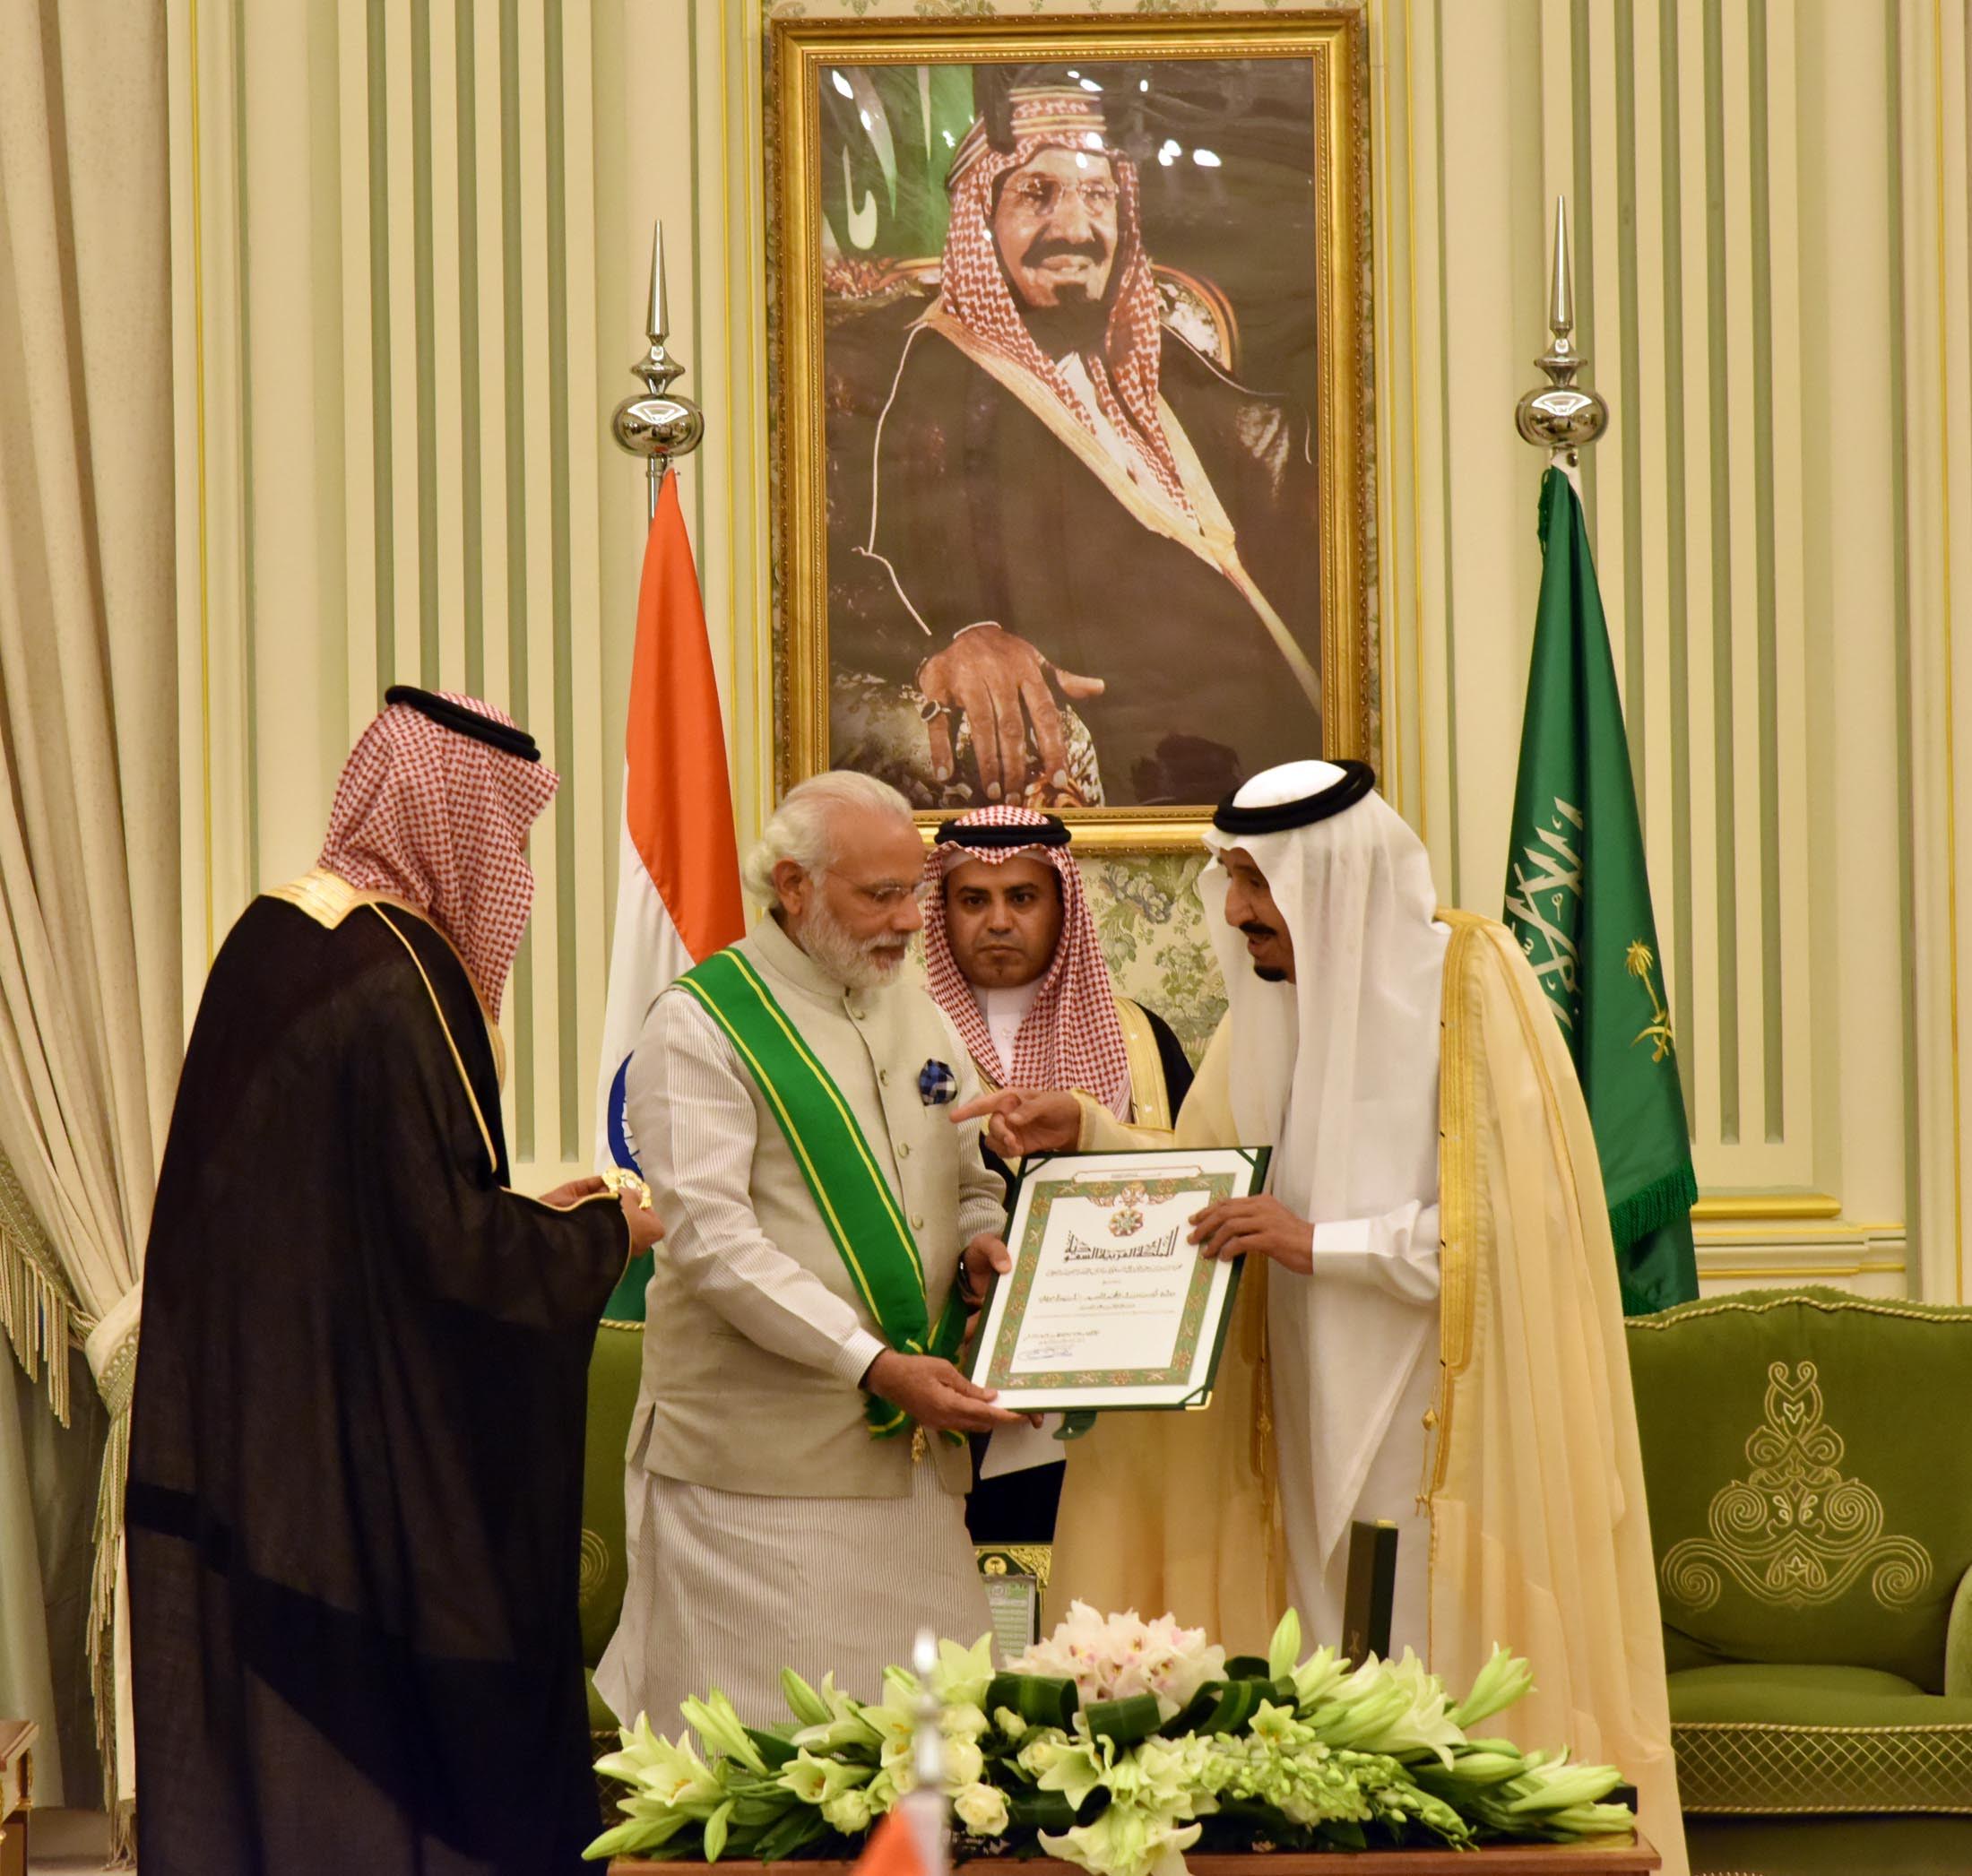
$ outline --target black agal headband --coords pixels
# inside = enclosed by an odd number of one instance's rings
[[[529,762],[540,762],[541,754],[533,738],[520,727],[502,723],[433,693],[406,685],[393,685],[385,692],[385,705],[403,705],[413,709],[446,729],[488,744],[504,753]]]
[[[1072,834],[1065,823],[1058,817],[1048,815],[1040,823],[989,823],[969,824],[958,817],[941,822],[936,832],[935,845],[955,844],[979,850],[1010,851],[1029,848],[1058,848],[1069,846]]]
[[[1371,765],[1355,759],[1345,759],[1333,765],[1342,772],[1336,780],[1313,794],[1284,803],[1241,808],[1236,805],[1237,790],[1226,796],[1214,814],[1213,826],[1227,834],[1257,834],[1276,833],[1313,824],[1342,812],[1372,792],[1376,781]]]

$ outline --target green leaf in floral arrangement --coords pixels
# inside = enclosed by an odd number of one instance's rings
[[[1163,1724],[1162,1709],[1155,1695],[1138,1695],[1119,1699],[1090,1703],[1082,1712],[1092,1738],[1111,1741],[1120,1749],[1137,1744],[1156,1733]]]
[[[802,1807],[792,1807],[774,1825],[763,1832],[753,1847],[756,1858],[762,1863],[775,1863],[784,1861],[831,1834],[832,1826],[819,1811]]]
[[[760,1830],[769,1827],[779,1820],[800,1799],[778,1783],[752,1782],[732,1794],[732,1825],[735,1829]]]
[[[1290,1607],[1283,1616],[1271,1639],[1267,1659],[1267,1677],[1277,1681],[1291,1674],[1299,1661],[1302,1643],[1302,1628],[1298,1612]]]
[[[722,1854],[727,1841],[729,1823],[732,1809],[731,1800],[718,1808],[705,1822],[704,1837],[705,1860],[709,1863],[717,1862]]]
[[[1207,1736],[1239,1733],[1246,1727],[1261,1705],[1274,1697],[1275,1690],[1271,1682],[1258,1679],[1243,1679],[1235,1681],[1207,1682],[1181,1713],[1159,1728],[1163,1737]]]
[[[1054,1790],[1011,1794],[1008,1807],[1011,1828],[1016,1830],[1067,1831],[1077,1820],[1077,1809],[1062,1793]]]
[[[1274,1676],[1268,1661],[1254,1655],[1231,1657],[1225,1664],[1224,1673],[1227,1680],[1255,1679],[1271,1681]]]
[[[759,1729],[748,1726],[744,1730],[769,1770],[776,1770],[787,1765],[796,1758],[799,1749],[791,1739],[776,1730]]]
[[[1026,1725],[1067,1728],[1071,1723],[1079,1705],[1079,1693],[1073,1681],[1063,1678],[1000,1673],[993,1677],[982,1705],[990,1715],[1003,1707],[1012,1710]]]

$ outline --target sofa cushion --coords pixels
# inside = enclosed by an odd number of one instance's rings
[[[1929,1695],[1904,1678],[1880,1671],[1837,1665],[1738,1664],[1673,1673],[1668,1682],[1681,1802],[1685,1811],[1702,1812],[1972,1812],[1972,1700]]]
[[[1972,1559],[1972,1443],[1959,1434],[1972,1414],[1972,1310],[1887,1301],[1813,1289],[1709,1299],[1629,1322],[1629,1344],[1670,1667],[1741,1662],[1820,1662],[1888,1671],[1933,1694],[1944,1690],[1947,1624],[1954,1594]]]

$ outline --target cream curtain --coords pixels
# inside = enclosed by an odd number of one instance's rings
[[[58,1407],[69,1336],[79,1335],[113,1424],[99,1504],[91,1641],[107,1780],[126,1815],[133,1782],[120,1542],[122,1464],[135,1358],[138,1281],[155,1177],[181,1046],[165,11],[106,0],[0,0],[0,1145],[20,1189],[1,1180],[0,1310],[18,1352],[47,1372]]]

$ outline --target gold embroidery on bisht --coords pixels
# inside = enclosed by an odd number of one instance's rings
[[[1722,1569],[1758,1601],[1795,1610],[1832,1601],[1869,1571],[1871,1594],[1886,1609],[1907,1605],[1932,1578],[1933,1560],[1926,1548],[1910,1536],[1882,1535],[1886,1514],[1879,1495],[1864,1482],[1841,1474],[1845,1441],[1823,1419],[1823,1402],[1815,1363],[1804,1361],[1792,1370],[1783,1362],[1769,1365],[1764,1422],[1746,1441],[1747,1478],[1730,1482],[1712,1497],[1708,1512],[1708,1537],[1685,1539],[1665,1553],[1660,1571],[1667,1592],[1677,1601],[1698,1612],[1712,1606],[1723,1589]]]

